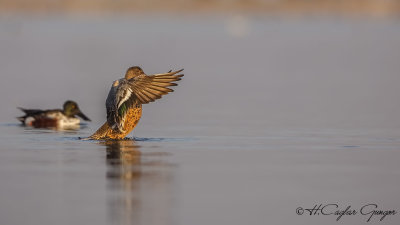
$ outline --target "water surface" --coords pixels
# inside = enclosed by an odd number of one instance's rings
[[[168,17],[146,16],[91,18],[1,16],[0,25],[0,100],[2,104],[0,118],[0,224],[156,224],[365,224],[367,216],[344,216],[338,223],[335,216],[300,216],[295,213],[298,207],[311,208],[316,204],[336,203],[343,209],[350,205],[355,208],[374,202],[382,209],[400,210],[398,191],[400,172],[399,164],[400,124],[399,84],[400,30],[397,20],[318,18],[240,17],[240,27],[234,27],[238,17]],[[78,138],[90,136],[105,120],[105,99],[112,81],[122,77],[127,67],[140,64],[146,73],[157,73],[185,67],[185,76],[172,94],[144,107],[143,117],[129,139],[121,141],[85,141]],[[81,110],[93,120],[75,132],[20,127],[15,117],[21,115],[16,106],[39,108],[58,108],[68,99],[77,100]],[[398,214],[380,221],[374,217],[373,224],[399,224],[400,218]]]

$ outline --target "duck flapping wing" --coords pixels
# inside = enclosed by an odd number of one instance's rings
[[[114,82],[110,90],[106,101],[107,115],[107,121],[111,128],[123,131],[123,125],[125,121],[126,114],[130,108],[131,108],[152,102],[173,91],[173,90],[167,87],[178,85],[172,82],[179,81],[185,75],[179,74],[182,70],[160,74],[147,75],[143,74],[128,80],[124,78]]]

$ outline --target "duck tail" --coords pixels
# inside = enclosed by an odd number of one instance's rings
[[[26,113],[26,109],[25,109],[21,107],[16,107],[19,109],[25,113]]]
[[[109,134],[112,130],[112,129],[109,125],[107,121],[96,131],[96,132],[89,137],[89,139],[96,140],[104,139],[108,138]]]
[[[25,124],[25,120],[27,115],[23,116],[17,117],[15,118],[17,119],[23,124]],[[19,109],[25,113],[26,113],[26,109],[25,109],[21,107],[16,107]]]
[[[22,124],[26,124],[25,123],[26,116],[22,116],[20,117],[16,117]]]

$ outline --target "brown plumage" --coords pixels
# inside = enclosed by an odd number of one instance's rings
[[[175,86],[178,84],[172,82],[181,80],[182,74],[177,74],[183,70],[179,70],[162,74],[146,75],[140,67],[135,66],[128,69],[124,78],[114,81],[109,93],[106,101],[107,115],[107,122],[95,132],[90,138],[95,139],[122,139],[134,129],[140,119],[142,112],[142,104],[146,104],[152,102],[173,91],[169,86]]]

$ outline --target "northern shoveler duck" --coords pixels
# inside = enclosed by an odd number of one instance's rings
[[[48,110],[30,109],[18,108],[23,111],[26,115],[16,118],[20,121],[25,125],[30,126],[37,128],[55,127],[60,128],[72,127],[76,126],[80,124],[80,119],[74,116],[78,116],[87,121],[91,121],[88,117],[81,112],[76,102],[70,100],[65,102],[63,106],[63,110],[59,109]]]
[[[173,81],[178,81],[185,75],[179,74],[183,69],[177,71],[159,74],[146,75],[140,67],[135,66],[129,68],[126,73],[124,78],[114,81],[108,95],[106,100],[107,120],[94,134],[88,137],[92,139],[122,139],[133,130],[141,118],[142,112],[142,104],[146,104],[152,102],[173,91],[173,90],[167,87],[178,85]]]

